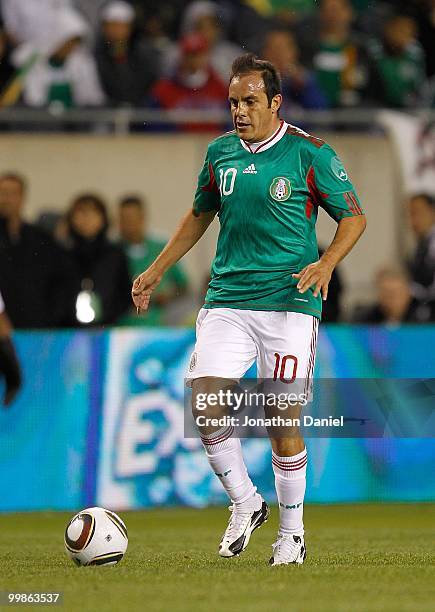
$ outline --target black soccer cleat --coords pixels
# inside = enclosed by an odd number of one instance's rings
[[[248,545],[252,532],[266,522],[269,516],[270,512],[269,508],[266,502],[262,498],[260,508],[255,511],[242,512],[234,506],[229,507],[232,513],[226,530],[219,545],[219,555],[228,558],[238,555],[245,550]]]
[[[272,556],[269,561],[269,564],[274,566],[279,565],[295,564],[302,565],[306,557],[306,549],[303,535],[283,535],[279,534],[276,542],[272,545],[273,551]]]

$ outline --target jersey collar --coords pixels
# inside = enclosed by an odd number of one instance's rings
[[[253,154],[261,153],[265,151],[273,146],[282,139],[286,132],[288,125],[284,120],[281,120],[280,126],[278,128],[272,136],[266,140],[258,143],[248,143],[241,139],[240,140],[241,144],[245,150]]]

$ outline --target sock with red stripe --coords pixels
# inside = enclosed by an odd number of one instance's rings
[[[234,432],[234,427],[226,427],[206,436],[201,434],[201,439],[205,449],[208,460],[213,470],[220,480],[225,490],[233,503],[239,507],[244,507],[253,503],[256,509],[258,502],[256,492],[256,488],[253,484],[248,474],[243,458],[240,439],[231,437]]]
[[[304,533],[303,518],[303,504],[306,486],[306,474],[307,454],[306,449],[296,455],[287,457],[281,457],[272,452],[272,464],[275,477],[275,485],[279,504],[280,518],[279,533],[284,535],[289,534],[300,535]]]

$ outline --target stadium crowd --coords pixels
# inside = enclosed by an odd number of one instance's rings
[[[397,108],[435,107],[435,0],[226,0],[185,2],[181,0],[10,0],[0,0],[0,106],[22,105],[33,107],[107,107],[125,106],[166,109],[223,109],[227,108],[226,89],[231,61],[243,51],[252,51],[276,64],[281,72],[287,109],[308,109],[384,107]]]
[[[139,194],[127,194],[117,202],[117,223],[111,226],[106,202],[96,193],[80,193],[72,200],[64,216],[54,213],[42,214],[36,224],[26,222],[23,216],[27,187],[25,178],[17,174],[7,173],[0,176],[0,292],[13,325],[17,328],[34,328],[118,325],[191,325],[204,296],[207,278],[199,292],[193,292],[183,267],[179,263],[169,270],[154,293],[149,311],[139,318],[132,308],[130,297],[131,281],[150,264],[165,244],[151,235],[148,227],[146,203]],[[417,241],[414,255],[398,269],[381,269],[376,279],[377,303],[348,312],[343,309],[341,299],[344,285],[339,269],[334,273],[324,312],[324,320],[328,322],[348,321],[393,324],[435,321],[435,199],[425,194],[417,194],[407,201],[409,223]]]
[[[232,1],[130,0],[0,0],[0,106],[71,107],[129,106],[168,109],[223,109],[227,107],[227,81],[232,59],[249,49],[276,64],[282,76],[285,106],[283,114],[291,117],[293,109],[360,108],[378,106],[397,108],[434,107],[435,51],[435,0],[382,1],[352,0],[237,0]],[[130,301],[131,280],[148,266],[165,244],[149,231],[146,202],[140,194],[126,193],[117,203],[117,223],[110,222],[107,203],[96,193],[78,193],[63,215],[47,212],[34,224],[25,222],[23,213],[27,192],[26,178],[16,173],[0,174],[0,291],[14,328],[70,327],[88,325],[192,325],[209,279],[204,279],[196,294],[181,264],[171,268],[154,294],[148,314],[137,318]],[[343,309],[342,298],[345,284],[338,268],[331,282],[323,320],[333,322],[391,323],[435,321],[435,202],[432,196],[421,192],[407,201],[409,226],[415,237],[415,251],[408,261],[402,260],[397,268],[382,268],[375,279],[376,302],[350,311]]]

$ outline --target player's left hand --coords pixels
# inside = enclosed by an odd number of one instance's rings
[[[138,314],[147,310],[150,302],[151,295],[153,291],[161,281],[162,274],[152,266],[151,266],[141,274],[134,280],[132,290],[132,298]]]
[[[292,274],[292,277],[298,279],[297,287],[300,293],[305,293],[310,288],[314,288],[313,296],[316,297],[321,293],[323,301],[327,299],[328,289],[329,284],[333,270],[333,266],[325,261],[321,260],[311,264],[310,264],[304,268],[297,274]]]

